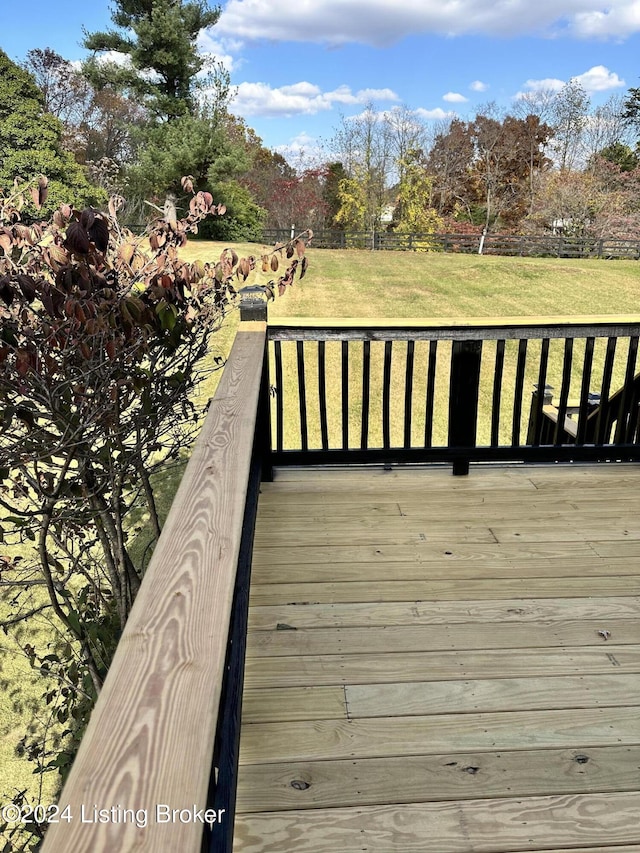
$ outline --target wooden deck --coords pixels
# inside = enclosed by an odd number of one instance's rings
[[[467,853],[531,851],[637,853],[640,843],[640,468],[631,464],[576,467],[481,467],[458,479],[449,470],[282,470],[262,490],[254,554],[234,853]]]

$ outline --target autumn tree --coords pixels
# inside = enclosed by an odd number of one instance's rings
[[[400,163],[401,169],[401,177],[398,187],[397,201],[394,216],[395,230],[402,233],[413,233],[422,234],[434,232],[440,230],[443,224],[442,220],[432,206],[432,181],[427,173],[421,151],[409,149]]]
[[[332,150],[345,169],[346,177],[340,181],[338,192],[341,205],[335,217],[336,221],[346,227],[361,230],[370,230],[378,227],[383,209],[388,200],[389,179],[393,165],[389,128],[386,122],[374,109],[372,104],[368,104],[361,115],[347,119],[343,117],[341,125],[336,132],[331,144]]]
[[[461,213],[471,220],[470,168],[474,157],[474,146],[467,123],[459,119],[453,119],[449,125],[436,135],[427,160],[428,170],[433,179],[433,195],[434,205],[440,215],[455,215]]]
[[[582,159],[582,149],[583,135],[587,124],[590,105],[590,100],[584,89],[576,79],[572,79],[557,92],[553,102],[551,121],[553,128],[553,141],[552,145],[557,162],[561,171],[579,166]]]
[[[139,103],[109,87],[97,91],[78,68],[50,48],[28,51],[23,67],[31,73],[44,98],[44,108],[62,122],[64,129],[63,140],[65,147],[73,153],[77,162],[86,166],[91,180],[111,192],[122,191],[124,182],[122,172],[125,164],[133,160],[135,149],[132,132],[143,123],[145,112]]]

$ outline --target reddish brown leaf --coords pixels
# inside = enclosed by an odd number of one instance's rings
[[[189,175],[190,176],[185,176],[181,178],[181,183],[183,191],[187,193],[192,193],[194,188],[193,185],[193,180],[194,180],[193,176]]]
[[[87,230],[90,238],[94,243],[97,249],[103,253],[107,251],[109,240],[109,229],[106,221],[101,216],[97,216]]]
[[[76,254],[85,255],[91,250],[90,242],[85,229],[80,222],[71,222],[67,229],[66,238],[63,245],[70,251]]]
[[[277,256],[274,253],[271,258],[270,264],[271,270],[275,272],[276,271],[278,270],[279,264]]]
[[[300,281],[303,278],[306,273],[307,268],[308,264],[308,260],[305,256],[302,260],[300,272],[299,277]]]

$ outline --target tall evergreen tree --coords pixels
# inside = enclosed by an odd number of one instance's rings
[[[140,96],[151,113],[161,119],[172,119],[192,112],[194,107],[194,81],[204,65],[204,59],[197,52],[196,40],[200,31],[215,24],[220,14],[219,9],[211,9],[204,0],[117,0],[111,18],[117,29],[87,34],[84,43],[86,48],[97,53],[116,51],[128,57],[128,62],[121,64],[103,61],[95,57],[86,64],[85,71],[93,83],[100,88],[108,84],[129,91]]]

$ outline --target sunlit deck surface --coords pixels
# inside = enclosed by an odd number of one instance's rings
[[[275,481],[262,486],[254,554],[234,853],[412,853],[551,851],[640,852],[640,466],[611,464],[598,466],[474,467],[469,477],[452,477],[449,469],[405,469],[277,470]]]

